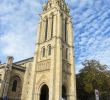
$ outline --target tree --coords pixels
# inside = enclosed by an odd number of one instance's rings
[[[79,74],[77,74],[77,92],[78,98],[80,98],[82,100],[88,100],[90,98],[95,97],[94,92],[95,89],[98,89],[100,93],[101,96],[105,95],[106,93],[110,94],[110,75],[107,70],[107,67],[109,66],[105,65],[99,63],[101,62],[94,60],[84,60],[86,61],[82,62],[82,64],[84,67],[84,68],[80,70]],[[107,99],[102,99],[105,100]],[[92,99],[94,100],[94,98]]]

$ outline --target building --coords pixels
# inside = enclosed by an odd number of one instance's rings
[[[21,98],[23,87],[25,87],[26,86],[27,83],[28,85],[30,73],[32,66],[33,61],[33,57],[28,59],[23,60],[18,62],[13,63],[13,57],[7,57],[7,62],[4,64],[0,64],[0,97],[5,97],[6,95],[9,99],[10,100],[21,100]],[[27,88],[29,87],[26,87],[26,89]]]
[[[7,97],[11,100],[76,100],[76,85],[75,76],[74,55],[73,36],[72,23],[69,9],[67,6],[65,2],[65,0],[48,0],[48,2],[47,3],[43,5],[43,11],[41,15],[38,27],[38,33],[37,31],[38,38],[36,42],[35,54],[33,58],[25,59],[25,60],[13,63],[13,57],[8,57],[7,60],[6,64],[1,64],[0,67],[0,74],[1,82],[0,89],[1,87],[0,96],[3,97]]]

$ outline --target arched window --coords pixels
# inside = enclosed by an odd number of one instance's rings
[[[42,57],[45,57],[45,47],[43,47],[42,50]]]
[[[7,96],[9,99],[10,100],[16,100],[14,99],[18,100],[22,100],[19,98],[21,98],[22,90],[22,85],[23,87],[22,81],[22,77],[21,77],[18,75],[14,74],[14,76],[10,77],[9,87],[7,92]]]
[[[67,17],[65,20],[65,42],[67,42]]]
[[[52,5],[50,2],[50,7],[51,9]]]
[[[67,100],[67,94],[66,91],[67,93],[65,86],[62,86],[62,100]]]
[[[48,48],[48,55],[51,55],[51,45],[49,45]]]
[[[51,39],[53,36],[53,31],[54,19],[54,15],[52,15],[52,23],[51,34]]]
[[[68,59],[68,48],[66,48],[66,59]]]
[[[2,74],[0,74],[0,82],[1,84],[2,80],[1,77],[2,79]]]
[[[45,35],[45,42],[47,40],[48,28],[48,18],[46,18],[46,24]]]
[[[17,80],[15,80],[13,81],[12,90],[14,92],[16,92],[17,86]]]
[[[60,4],[59,0],[58,2],[57,2],[59,6]]]

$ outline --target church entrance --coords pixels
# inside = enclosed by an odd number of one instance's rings
[[[67,100],[66,89],[63,85],[62,88],[62,100]]]
[[[47,85],[43,85],[41,88],[40,99],[41,100],[49,100],[49,89]]]

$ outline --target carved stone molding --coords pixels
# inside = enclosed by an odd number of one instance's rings
[[[37,72],[42,71],[50,70],[51,62],[50,60],[47,60],[39,62],[37,64],[37,71],[36,69]]]

